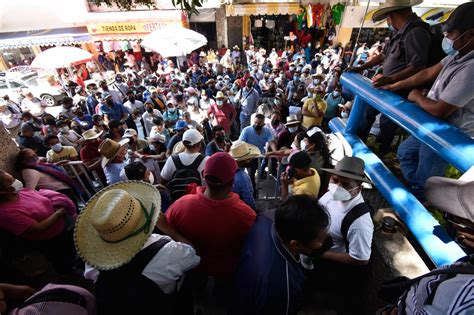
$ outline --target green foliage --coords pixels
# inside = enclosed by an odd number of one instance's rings
[[[93,0],[96,5],[104,5],[111,6],[115,4],[121,9],[128,10],[132,9],[136,5],[143,5],[156,9],[156,0]],[[188,13],[188,15],[196,14],[197,15],[199,14],[198,10],[202,5],[204,0],[171,0],[174,7],[179,8],[184,11]]]

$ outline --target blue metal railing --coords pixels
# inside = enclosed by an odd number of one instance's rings
[[[366,172],[376,187],[399,215],[426,253],[436,266],[450,264],[466,255],[463,251],[447,234],[427,210],[406,188],[391,172],[383,163],[356,135],[358,129],[364,121],[364,115],[365,109],[369,104],[391,119],[418,139],[430,147],[444,159],[463,172],[467,171],[474,163],[474,141],[457,128],[439,119],[435,118],[414,104],[391,92],[373,88],[371,81],[355,73],[344,73],[341,78],[342,85],[356,95],[354,101],[350,116],[347,122],[347,127],[338,117],[330,121],[330,129],[341,132],[353,149],[353,155],[362,158],[365,162]]]

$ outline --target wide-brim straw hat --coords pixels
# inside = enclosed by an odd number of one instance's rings
[[[372,18],[373,22],[377,22],[382,20],[385,19],[388,13],[402,9],[414,6],[421,4],[424,0],[387,0],[381,5],[380,5],[379,9],[373,13]]]
[[[236,140],[238,141],[233,142],[231,147],[229,153],[237,162],[241,161],[258,157],[262,154],[261,153],[260,149],[256,146],[245,142],[240,140]]]
[[[287,117],[287,123],[286,121],[285,126],[288,126],[297,125],[301,123],[297,116],[295,115],[291,115]]]
[[[90,129],[88,130],[83,132],[82,135],[85,141],[86,140],[91,140],[99,138],[103,132],[104,131],[102,131],[98,133],[93,130],[94,129]]]
[[[104,167],[117,156],[121,149],[125,149],[124,147],[128,144],[129,140],[129,138],[125,138],[117,142],[110,139],[105,139],[100,145],[98,149],[99,153],[101,154],[102,158],[101,164],[102,168],[106,168]]]
[[[325,171],[329,173],[348,178],[369,183],[372,182],[365,176],[364,167],[365,163],[361,158],[345,156],[337,163],[334,169],[322,168],[321,170]]]
[[[226,98],[225,94],[221,91],[218,91],[216,94],[215,98],[218,99],[226,99]]]
[[[161,197],[159,192],[150,184],[140,181],[128,181],[117,183],[103,189],[94,195],[88,202],[76,220],[74,232],[74,240],[77,253],[86,264],[100,270],[109,270],[118,268],[127,263],[141,250],[153,231],[161,209]]]

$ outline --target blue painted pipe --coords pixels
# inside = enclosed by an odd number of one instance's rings
[[[431,259],[436,266],[440,266],[452,263],[467,255],[452,239],[426,209],[405,187],[370,149],[356,136],[343,132],[346,128],[340,118],[335,118],[330,121],[329,126],[333,132],[339,132],[343,133],[345,138],[352,147],[353,151],[353,156],[359,157],[365,161],[365,171],[378,190],[392,206],[409,229],[421,246]]]
[[[348,90],[357,95],[356,99],[360,98],[356,103],[366,102],[369,105],[380,111],[396,123],[435,151],[445,160],[454,166],[462,172],[466,172],[470,167],[474,165],[474,140],[472,139],[459,129],[440,119],[434,117],[413,103],[412,103],[392,92],[374,88],[370,80],[358,74],[352,73],[344,73],[341,77],[341,82]],[[359,117],[355,119],[349,118],[347,130],[354,135],[360,121],[359,114],[352,113],[355,110],[365,110],[364,106],[353,106],[351,113]]]

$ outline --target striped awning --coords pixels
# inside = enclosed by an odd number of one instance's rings
[[[44,46],[50,46],[72,44],[79,44],[89,42],[92,40],[85,27],[74,27],[70,28],[66,28],[32,31],[0,33],[0,49],[17,48],[30,47],[35,45]]]
[[[300,14],[300,3],[259,3],[257,4],[248,4],[230,5],[226,5],[226,16],[238,16],[261,15],[283,15]]]

